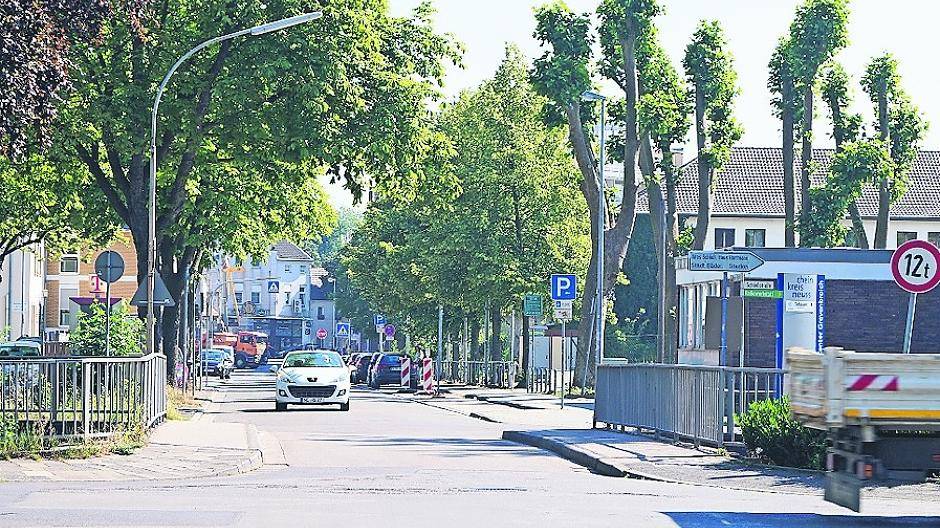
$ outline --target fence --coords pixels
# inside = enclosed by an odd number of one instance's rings
[[[751,402],[773,397],[782,391],[784,371],[777,369],[651,364],[620,364],[599,366],[595,407],[595,422],[602,422],[610,426],[629,427],[652,431],[656,435],[719,446],[735,438],[734,413],[744,411]]]
[[[438,379],[445,382],[460,383],[502,388],[511,388],[515,386],[517,367],[516,362],[494,361],[441,361]]]
[[[166,415],[166,358],[158,353],[146,356],[133,358],[99,357],[47,358],[0,359],[0,418],[27,428],[39,428],[45,435],[63,437],[94,437],[107,436],[123,429],[139,424],[149,428]]]
[[[565,371],[544,367],[538,368],[530,368],[527,388],[529,393],[554,394],[558,393],[563,387],[571,388],[574,372],[570,370]]]

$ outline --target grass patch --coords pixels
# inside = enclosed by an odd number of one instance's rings
[[[166,416],[167,420],[172,420],[176,421],[189,419],[189,415],[181,410],[184,409],[196,409],[201,408],[201,404],[193,398],[192,394],[184,390],[168,385],[167,390],[168,397],[167,404],[167,411]]]

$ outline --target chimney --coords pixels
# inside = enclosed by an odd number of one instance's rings
[[[683,165],[684,161],[683,150],[683,146],[672,146],[670,150],[671,150],[672,160],[675,167],[679,167]]]

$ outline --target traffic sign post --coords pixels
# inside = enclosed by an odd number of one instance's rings
[[[903,353],[910,354],[912,333],[918,294],[928,292],[940,285],[940,274],[937,269],[940,264],[940,250],[934,245],[924,240],[912,240],[900,245],[891,258],[891,270],[896,283],[904,290],[910,293],[903,349]]]
[[[111,300],[110,285],[122,277],[125,269],[125,264],[122,256],[118,253],[108,250],[98,255],[95,262],[95,270],[98,278],[106,283],[105,290],[106,299],[105,308],[106,313],[105,336],[105,347],[106,356],[110,356],[110,334]]]
[[[555,318],[561,321],[562,338],[561,343],[561,395],[560,406],[564,409],[565,382],[566,380],[566,344],[567,340],[566,329],[566,323],[571,317],[571,305],[577,294],[576,276],[572,274],[552,274],[550,282],[550,291],[554,306]]]

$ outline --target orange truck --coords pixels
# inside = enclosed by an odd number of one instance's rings
[[[263,364],[266,360],[265,352],[267,348],[267,334],[259,332],[247,331],[239,331],[238,334],[226,332],[217,333],[213,335],[213,344],[231,346],[235,351],[235,368],[241,368],[254,367]]]

